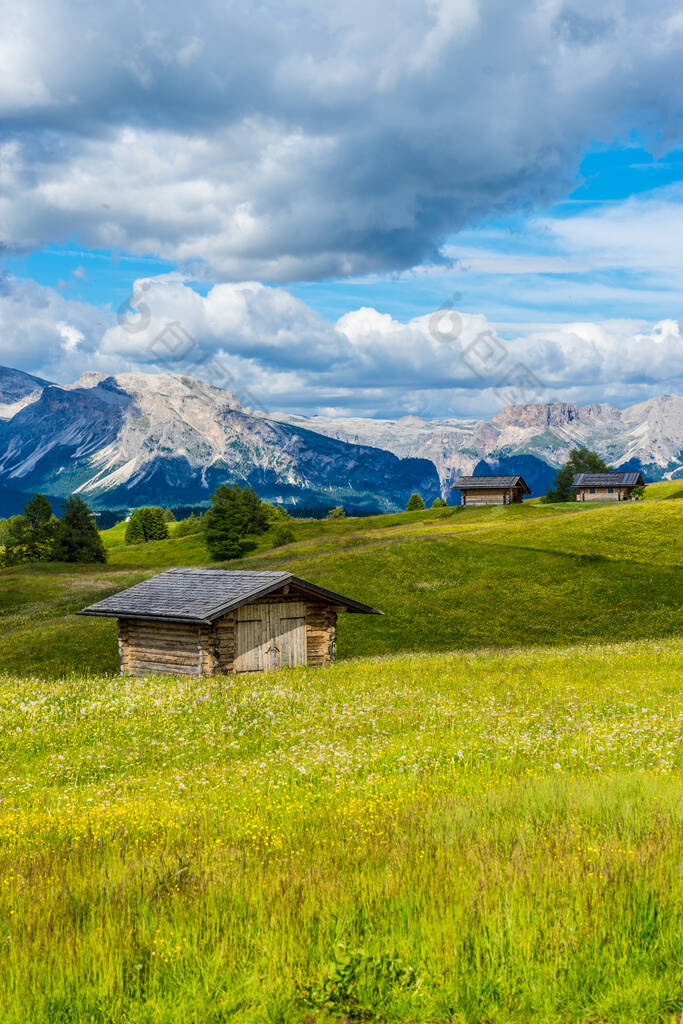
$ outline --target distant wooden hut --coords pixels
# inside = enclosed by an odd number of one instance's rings
[[[80,615],[115,617],[118,621],[120,666],[122,674],[143,675],[155,672],[196,675],[267,670],[287,666],[328,664],[336,659],[337,613],[382,614],[369,606],[312,584],[287,572],[266,572],[176,569],[161,574],[84,609]]]
[[[530,489],[520,475],[499,476],[493,475],[460,477],[455,487],[461,491],[461,502],[463,506],[498,505],[505,505],[522,502],[524,494],[531,494]]]
[[[629,499],[635,487],[644,485],[642,475],[638,472],[609,472],[607,473],[582,473],[574,476],[573,485],[577,492],[577,501],[621,501]]]

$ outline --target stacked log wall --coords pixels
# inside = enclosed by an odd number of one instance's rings
[[[121,672],[125,674],[142,675],[153,673],[169,673],[181,675],[200,675],[202,670],[202,647],[200,627],[185,623],[173,623],[150,620],[119,619],[119,647]]]
[[[140,675],[159,673],[186,675],[213,675],[233,672],[237,650],[237,613],[231,612],[209,625],[198,625],[147,620],[119,619],[119,654],[121,674]],[[338,607],[313,601],[306,600],[306,662],[310,665],[325,665],[336,661],[337,621]],[[302,594],[270,595],[264,603],[301,603]]]
[[[604,487],[595,487],[594,493],[590,493],[591,488],[583,488],[578,491],[578,500],[583,501],[620,501],[627,500],[630,496],[632,488],[623,488],[613,487],[612,493],[608,493],[608,488]]]
[[[309,603],[307,609],[306,637],[307,641],[307,664],[312,665],[325,665],[336,661],[337,623],[338,610],[335,606]]]
[[[502,505],[508,503],[510,499],[506,490],[493,490],[485,491],[477,489],[478,490],[467,491],[463,490],[463,495],[466,506],[476,506],[498,504]]]
[[[212,628],[215,639],[215,646],[217,661],[217,672],[222,673],[232,673],[236,654],[236,639],[237,621],[235,612],[231,612],[214,623]]]

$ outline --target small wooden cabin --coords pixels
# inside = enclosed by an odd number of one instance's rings
[[[621,501],[630,499],[632,493],[635,487],[642,486],[644,482],[641,474],[637,472],[610,472],[606,473],[582,473],[574,476],[573,485],[577,492],[577,501]]]
[[[499,476],[491,475],[460,477],[456,485],[461,493],[461,505],[466,506],[495,505],[505,505],[522,502],[524,494],[531,494],[530,490],[520,475]]]
[[[144,675],[156,672],[184,675],[207,675],[275,669],[285,666],[326,665],[336,659],[337,614],[343,611],[366,614],[382,614],[371,607],[308,582],[287,572],[268,572],[174,569],[156,576],[82,610],[81,615],[115,617],[118,621],[120,666],[122,674]]]

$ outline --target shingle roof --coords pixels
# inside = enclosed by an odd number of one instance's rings
[[[371,607],[303,580],[288,572],[173,569],[153,577],[84,609],[79,614],[96,616],[150,619],[207,624],[232,610],[249,603],[291,584],[308,593],[345,607],[350,612],[370,614],[382,614]]]
[[[643,480],[642,475],[638,472],[625,472],[621,473],[617,472],[607,473],[583,473],[575,475],[573,479],[573,487],[587,486],[592,487],[598,486],[601,487],[608,486],[636,486],[643,485]]]
[[[497,476],[493,475],[485,475],[481,476],[463,476],[459,478],[453,488],[483,489],[502,488],[521,486],[525,493],[532,493],[520,475]]]

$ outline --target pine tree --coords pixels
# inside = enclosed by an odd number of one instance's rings
[[[125,537],[126,543],[133,544],[167,539],[169,535],[164,511],[160,506],[154,507],[145,507],[135,510],[131,516],[127,526]]]
[[[248,486],[241,493],[242,502],[247,516],[247,532],[253,534],[261,534],[268,529],[268,523],[266,513],[262,503],[252,486]]]
[[[88,507],[82,499],[75,495],[65,500],[63,514],[57,525],[54,548],[54,558],[59,561],[71,562],[106,563],[106,554],[102,540]]]
[[[558,471],[554,479],[553,488],[549,489],[543,501],[549,503],[574,501],[576,497],[575,492],[572,488],[573,479],[576,474],[588,472],[592,473],[609,472],[609,468],[602,458],[594,451],[581,447],[572,450],[568,460]]]
[[[176,518],[172,510],[168,506],[164,511],[164,520],[167,524],[176,522]]]
[[[141,510],[135,510],[132,514],[126,526],[125,539],[125,544],[141,544],[145,542],[145,533],[141,514]]]
[[[242,539],[247,531],[248,517],[242,499],[242,492],[238,485],[228,486],[224,484],[219,487],[212,497],[212,504],[205,514],[202,521],[205,542],[213,561],[225,561],[240,557],[246,548]]]
[[[56,525],[56,521],[49,503],[43,495],[37,494],[25,504],[24,513],[11,519],[5,542],[5,562],[9,565],[25,561],[46,561],[52,558]]]
[[[406,507],[406,511],[422,510],[425,508],[423,499],[419,493],[413,493],[409,499]]]
[[[142,523],[146,542],[157,540],[163,540],[168,538],[168,528],[164,516],[164,511],[160,506],[154,507],[146,507],[141,510]]]
[[[431,508],[440,508],[447,507],[447,503],[443,498],[439,497],[434,499]]]

